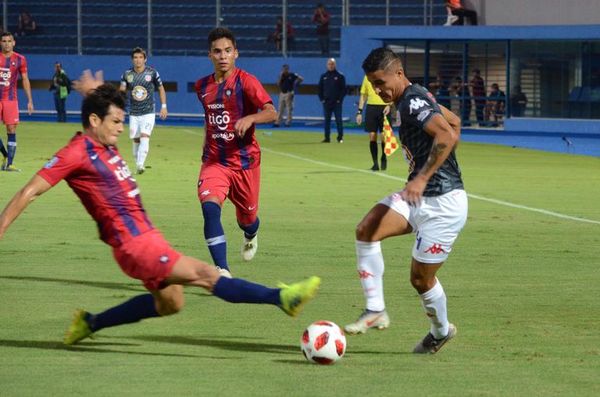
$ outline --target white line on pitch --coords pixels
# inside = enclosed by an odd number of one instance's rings
[[[600,221],[571,216],[555,212],[546,210],[512,203],[501,200],[494,199],[472,194],[467,194],[470,198],[483,201],[505,206],[520,209],[539,213],[563,219],[571,220],[575,221],[600,225]],[[266,152],[288,157],[307,162],[332,168],[353,171],[390,179],[406,182],[406,179],[382,173],[378,173],[368,170],[358,169],[350,167],[338,165],[311,159],[288,153],[276,151],[266,148],[263,145],[262,150]]]

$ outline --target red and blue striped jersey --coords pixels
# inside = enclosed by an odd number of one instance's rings
[[[10,57],[0,57],[0,101],[15,101],[18,99],[17,92],[17,82],[19,74],[27,74],[27,66],[26,57],[15,52],[14,51]]]
[[[64,179],[79,198],[88,212],[97,223],[101,240],[114,247],[118,246],[141,234],[154,229],[142,205],[139,190],[135,180],[131,176],[130,170],[125,162],[121,157],[116,147],[102,145],[88,136],[78,132],[67,145],[58,151],[54,156],[37,174],[53,186]]]
[[[253,125],[246,133],[242,139],[237,136],[234,129],[235,123],[244,116],[256,113],[267,104],[273,101],[257,78],[251,74],[236,67],[228,78],[220,84],[216,82],[213,74],[200,79],[195,83],[195,89],[199,100],[204,107],[206,136],[203,150],[202,163],[218,163],[232,169],[249,169],[257,167],[260,163],[260,148],[255,136],[255,129]]]

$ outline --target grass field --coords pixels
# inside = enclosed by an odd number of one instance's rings
[[[354,226],[379,198],[402,187],[407,169],[398,153],[392,157],[388,172],[374,173],[366,170],[370,165],[367,140],[363,135],[347,135],[344,144],[321,145],[318,133],[257,132],[263,148],[260,249],[254,261],[243,265],[238,253],[241,238],[230,203],[226,203],[223,217],[233,274],[272,286],[278,281],[294,281],[314,274],[323,277],[322,291],[297,320],[270,306],[230,305],[192,288],[186,290],[187,309],[175,316],[101,331],[96,338],[72,347],[62,346],[62,336],[76,307],[97,312],[144,291],[137,282],[122,274],[105,245],[98,240],[95,225],[66,184],[61,183],[29,207],[0,242],[0,396],[135,396],[139,395],[296,396],[597,396],[600,389],[600,270],[600,159],[462,142],[457,153],[470,199],[469,220],[440,276],[448,297],[449,317],[458,327],[458,336],[437,355],[422,357],[410,353],[415,343],[428,331],[428,322],[408,278],[412,236],[385,240],[387,308],[393,322],[389,330],[348,338],[347,356],[332,368],[307,364],[300,353],[299,340],[304,327],[317,319],[328,319],[342,325],[358,316],[364,304],[355,266]],[[137,178],[148,214],[177,249],[209,260],[202,233],[202,218],[195,190],[202,140],[200,128],[159,127],[152,138],[148,172]],[[0,173],[0,206],[4,206],[12,196],[72,134],[78,126],[31,122],[20,125],[17,162],[23,173]],[[131,159],[129,140],[123,135],[120,149],[125,159]]]

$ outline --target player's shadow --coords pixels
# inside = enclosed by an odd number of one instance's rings
[[[202,346],[232,351],[251,352],[265,352],[291,354],[297,354],[299,349],[298,345],[292,345],[265,343],[258,342],[238,341],[245,337],[230,337],[237,340],[229,340],[210,338],[176,336],[150,335],[129,337],[128,339],[165,343],[182,344],[196,346]]]
[[[69,346],[57,341],[43,341],[21,340],[14,340],[0,339],[0,347],[6,347],[32,349],[59,350],[72,352],[93,353],[113,353],[133,355],[150,356],[179,357],[191,357],[196,358],[202,356],[187,354],[164,353],[146,352],[140,352],[128,350],[121,350],[113,348],[105,348],[108,347],[126,347],[139,346],[138,344],[128,343],[117,343],[89,342],[83,343],[73,346]],[[214,358],[212,356],[208,358]]]
[[[42,282],[63,284],[69,286],[76,285],[80,285],[98,288],[123,291],[124,290],[142,293],[147,292],[145,288],[141,285],[141,280],[139,284],[133,283],[123,283],[99,281],[79,280],[41,277],[29,276],[0,276],[0,279],[3,279],[15,281],[36,282]],[[187,289],[184,293],[204,297],[211,297],[212,295],[204,293],[197,289],[196,290],[197,292]]]

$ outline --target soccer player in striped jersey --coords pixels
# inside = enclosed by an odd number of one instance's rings
[[[17,145],[16,130],[19,123],[19,115],[17,91],[17,81],[20,73],[24,90],[28,100],[27,107],[28,114],[32,113],[34,108],[32,98],[30,82],[28,78],[26,57],[13,51],[15,44],[14,36],[9,32],[1,33],[1,37],[2,60],[0,66],[0,116],[6,126],[7,134],[7,149],[4,146],[0,138],[0,152],[3,156],[3,160],[1,169],[7,171],[21,171],[13,165]]]
[[[88,212],[97,223],[101,239],[112,248],[113,255],[124,273],[142,281],[149,293],[139,295],[121,304],[96,315],[78,309],[63,342],[68,345],[74,344],[103,328],[139,321],[143,319],[174,314],[182,309],[184,301],[182,284],[202,287],[221,299],[234,303],[260,303],[277,305],[289,315],[296,316],[305,303],[314,296],[320,283],[319,277],[312,277],[302,282],[279,288],[269,288],[240,279],[223,277],[214,266],[200,260],[184,255],[173,249],[151,222],[143,207],[138,187],[116,146],[118,138],[124,129],[125,101],[124,94],[110,84],[103,84],[99,74],[94,78],[88,70],[75,85],[76,89],[86,95],[82,105],[82,120],[84,132],[78,132],[11,200],[0,215],[0,241],[9,226],[25,209],[30,203],[64,179],[79,198]]]
[[[140,46],[133,49],[131,56],[133,67],[125,71],[121,77],[120,90],[128,92],[129,104],[129,128],[132,141],[133,156],[136,163],[137,174],[142,174],[145,170],[145,163],[149,150],[149,142],[155,123],[155,106],[154,92],[158,89],[161,105],[159,116],[163,121],[167,116],[167,110],[166,93],[160,76],[157,70],[152,67],[146,65],[147,59],[146,53]]]
[[[244,233],[241,252],[242,258],[247,261],[253,258],[257,249],[257,234],[259,226],[258,209],[261,151],[255,135],[255,124],[275,122],[277,113],[270,97],[256,77],[236,67],[235,62],[238,57],[235,38],[232,32],[225,28],[215,28],[208,35],[209,58],[214,66],[214,73],[199,79],[194,86],[205,112],[205,139],[198,185],[198,196],[201,203],[204,220],[204,236],[214,262],[223,274],[230,275],[226,254],[226,240],[221,222],[221,209],[225,199],[229,198],[236,208],[237,223]]]

